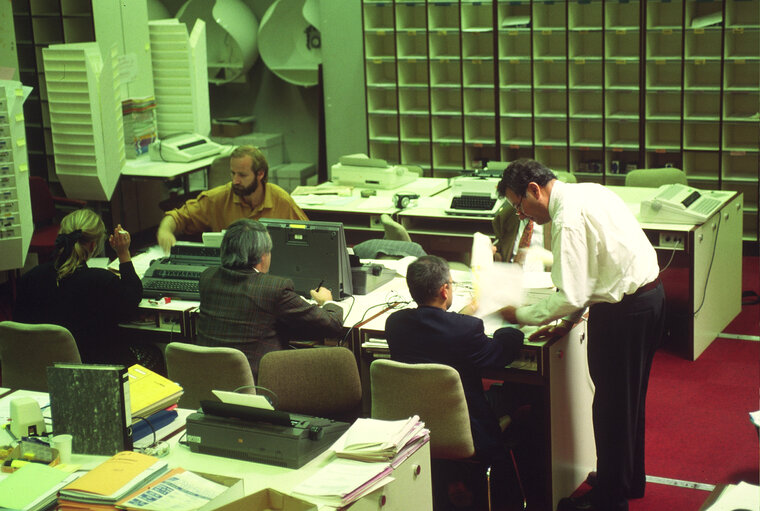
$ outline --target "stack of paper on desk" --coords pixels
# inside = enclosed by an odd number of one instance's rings
[[[132,420],[141,417],[145,418],[160,410],[176,404],[184,392],[182,387],[176,383],[136,363],[128,369],[129,386]]]
[[[344,436],[334,446],[337,457],[366,461],[390,461],[407,446],[427,437],[429,433],[417,415],[405,420],[391,421],[363,418],[358,419],[349,429]]]
[[[17,509],[27,511],[36,511],[45,509],[55,502],[58,490],[78,476],[53,467],[37,463],[28,463],[12,473],[0,482],[0,509]]]

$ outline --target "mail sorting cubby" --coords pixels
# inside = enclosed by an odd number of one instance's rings
[[[618,2],[605,2],[605,28],[608,30],[617,30],[634,29],[639,27],[640,23],[639,12],[640,14],[640,5],[639,1],[635,1],[625,2],[622,1]]]
[[[478,59],[480,60],[466,61],[462,61],[463,81],[464,87],[476,87],[493,88],[495,83],[494,78],[493,59]]]
[[[682,117],[681,98],[681,92],[668,90],[666,91],[647,91],[645,101],[646,108],[645,111],[645,118],[655,120],[678,120]],[[636,94],[636,101],[638,101],[638,95]]]
[[[396,49],[395,40],[391,32],[365,32],[365,56],[368,58],[395,58],[396,54]]]
[[[466,115],[464,121],[464,125],[465,129],[464,133],[465,142],[469,143],[488,144],[496,144],[496,122],[495,117],[478,117]]]
[[[543,146],[535,145],[534,158],[553,170],[562,171],[568,171],[568,152],[566,147],[559,147]]]
[[[681,59],[682,49],[682,35],[681,30],[664,29],[649,31],[646,34],[646,55],[647,59],[658,59],[662,58]]]
[[[495,106],[496,102],[495,97],[496,91],[492,88],[490,89],[464,89],[464,113],[467,115],[477,115],[494,116],[496,113]]]
[[[492,144],[465,144],[465,162],[466,168],[482,168],[486,166],[489,161],[499,161],[499,149],[498,145]]]
[[[369,115],[369,136],[370,140],[397,141],[399,137],[398,126],[398,119],[395,115],[374,114]]]
[[[433,142],[433,166],[437,169],[461,171],[464,167],[464,152],[462,144],[455,144],[439,143]]]
[[[428,40],[431,59],[445,58],[450,59],[459,59],[461,55],[460,38],[458,33],[450,31],[431,31],[428,35]]]
[[[602,147],[604,142],[603,129],[603,125],[601,119],[572,119],[570,122],[570,146],[575,147],[579,146],[586,147]]]
[[[452,30],[458,32],[460,28],[460,16],[458,3],[453,2],[449,3],[439,2],[428,3],[428,30]]]
[[[632,61],[623,61],[614,62],[606,61],[604,70],[605,88],[609,90],[639,90],[639,63]]]
[[[398,52],[398,59],[404,58],[427,59],[427,38],[424,32],[397,32],[396,36]]]
[[[500,58],[530,58],[531,54],[531,46],[530,31],[526,30],[507,30],[499,32],[498,39],[498,54]]]
[[[697,28],[714,26],[723,23],[722,12],[722,2],[717,0],[714,1],[710,0],[686,0],[684,13],[685,19],[685,26]]]
[[[760,29],[757,25],[753,28],[735,28],[726,31],[725,44],[725,58],[758,58],[758,48],[760,48]]]
[[[682,169],[687,176],[687,179],[696,179],[717,180],[716,169],[718,169],[720,164],[719,153],[714,151],[705,151],[685,150],[683,153],[683,164]]]
[[[363,7],[363,20],[365,32],[368,30],[393,30],[394,26],[394,15],[392,2],[371,2],[365,0]]]
[[[719,90],[721,78],[720,67],[722,63],[718,60],[695,60],[693,61],[684,61],[684,89],[707,90]]]
[[[718,28],[699,29],[687,30],[685,35],[684,46],[684,59],[705,59],[707,58],[720,59],[721,51],[721,30],[719,26]]]
[[[742,123],[728,122],[723,122],[723,139],[722,146],[724,150],[733,151],[758,151],[758,142],[760,135],[760,129],[756,120],[755,121]]]
[[[430,83],[432,87],[461,87],[462,83],[462,62],[458,59],[456,60],[431,60],[429,64],[430,70]]]
[[[533,144],[533,121],[529,118],[503,118],[500,120],[501,126],[500,135],[502,144],[506,145],[525,146],[529,146]]]
[[[508,89],[500,89],[500,100],[499,105],[500,111],[500,115],[512,117],[531,117],[533,112],[531,91]]]
[[[431,165],[431,144],[428,142],[401,142],[401,162],[406,165],[415,165],[421,167],[425,171],[430,169]]]
[[[639,42],[640,34],[639,30],[627,29],[625,30],[605,31],[605,57],[608,59],[616,59],[637,61],[639,58]]]
[[[548,31],[533,32],[533,55],[535,59],[543,59],[547,58],[556,59],[565,59],[567,50],[566,41],[566,34],[564,30],[558,30]]]
[[[367,93],[368,113],[378,113],[391,114],[398,113],[397,95],[395,87],[393,88],[375,88],[367,87]]]
[[[541,88],[566,89],[567,63],[563,60],[554,60],[540,61],[534,60],[533,65],[533,72],[534,88]]]
[[[463,124],[463,116],[442,116],[434,115],[432,119],[433,142],[462,143],[464,139]]]
[[[526,27],[530,24],[531,16],[531,7],[530,2],[497,2],[497,24],[499,28],[520,27]]]
[[[605,105],[606,117],[610,119],[638,119],[639,115],[639,92],[632,90],[608,90],[605,95]]]
[[[369,87],[381,85],[382,86],[396,86],[396,67],[395,62],[391,61],[369,60],[366,63],[366,76],[367,86]]]
[[[582,1],[570,1],[568,4],[568,28],[571,30],[590,30],[599,29],[603,27],[602,12],[602,2]]]
[[[534,116],[537,118],[543,118],[547,117],[563,119],[567,117],[567,96],[564,90],[561,91],[548,89],[534,90]]]
[[[744,0],[726,0],[726,27],[748,27],[746,26],[757,27],[760,25],[760,12],[755,2]]]
[[[645,125],[645,148],[647,149],[680,150],[682,141],[681,126],[680,121],[672,121],[646,120]]]
[[[602,84],[602,69],[603,63],[599,60],[577,59],[568,62],[569,74],[569,90],[580,89],[597,89],[601,92]]]
[[[489,59],[494,57],[494,42],[492,32],[462,32],[461,36],[462,40],[462,58],[469,59]]]
[[[370,156],[373,158],[383,159],[389,163],[400,164],[400,159],[399,144],[395,141],[373,140],[369,141]]]
[[[568,124],[566,119],[538,119],[537,117],[534,121],[535,137],[535,144],[545,146],[566,146],[568,138]]]
[[[575,90],[571,89],[569,95],[569,114],[570,118],[601,118],[603,115],[603,103],[602,96],[597,90]]]
[[[427,11],[423,2],[418,3],[408,2],[396,4],[396,30],[419,30],[424,31],[426,28],[426,23]]]
[[[532,79],[531,62],[528,60],[508,59],[510,60],[499,60],[499,84],[500,88],[514,89],[516,88],[527,89],[531,88]]]
[[[638,149],[640,147],[639,138],[639,122],[636,120],[606,120],[605,125],[605,145],[610,148],[625,149],[634,148]],[[675,132],[679,135],[679,131],[676,125]]]
[[[462,111],[462,88],[437,88],[433,87],[430,92],[431,96],[431,111],[434,115],[438,114],[451,115],[459,115]]]
[[[575,59],[598,58],[602,57],[602,41],[603,39],[601,30],[594,30],[592,31],[580,31],[570,32],[568,36],[570,41],[568,49],[568,58]]]
[[[532,24],[534,32],[537,30],[565,29],[566,23],[565,8],[557,9],[554,2],[543,2],[540,1],[532,3]]]
[[[400,87],[398,90],[399,112],[402,114],[428,114],[430,110],[429,97],[429,93],[427,88],[406,88]]]
[[[724,60],[724,71],[723,86],[725,91],[757,91],[760,87],[760,60],[751,61],[749,60]]]
[[[756,183],[758,172],[758,151],[756,149],[752,151],[724,151],[722,154],[721,176],[725,179],[735,179],[754,180]]]
[[[682,25],[682,10],[683,6],[681,2],[659,1],[649,1],[647,4],[647,15],[646,26],[648,30],[655,29],[681,29]]]
[[[681,150],[675,150],[667,151],[663,150],[648,150],[645,154],[644,168],[664,168],[669,166],[681,169],[684,169]],[[638,153],[631,159],[635,160]]]
[[[402,115],[399,119],[401,139],[403,141],[425,142],[430,140],[430,118],[426,115]]]
[[[723,118],[726,120],[749,121],[754,119],[756,123],[755,115],[758,110],[758,100],[759,98],[757,93],[739,92],[723,91]]]
[[[682,74],[682,62],[679,60],[671,60],[659,59],[661,60],[648,61],[646,65],[646,86],[647,90],[681,90]],[[638,73],[638,67],[635,72]],[[627,66],[630,68],[634,66]]]
[[[399,60],[397,64],[398,70],[398,83],[399,87],[404,86],[422,86],[427,87],[429,78],[428,77],[428,65],[427,61],[414,60],[412,61],[401,61]]]
[[[687,120],[719,120],[721,104],[719,91],[704,91],[686,90],[684,93],[684,100],[683,117]]]
[[[534,150],[532,145],[526,147],[522,146],[515,145],[511,146],[502,146],[501,150],[501,154],[500,161],[512,161],[523,158],[534,159]]]
[[[493,12],[491,2],[483,2],[479,1],[470,3],[465,1],[461,3],[461,28],[464,33],[469,30],[480,31],[485,31],[493,29]]]
[[[601,150],[597,149],[582,149],[570,149],[570,168],[572,172],[587,173],[600,173],[603,167],[603,154]]]

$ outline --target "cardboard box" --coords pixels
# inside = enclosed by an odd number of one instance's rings
[[[242,479],[226,476],[211,474],[193,471],[195,474],[217,483],[228,487],[228,490],[210,501],[205,505],[198,509],[198,511],[213,511],[229,504],[237,501],[245,495],[244,486],[244,482]]]
[[[290,193],[297,187],[304,185],[311,184],[312,180],[316,185],[317,173],[316,166],[312,163],[287,163],[270,167],[269,172],[269,181],[277,184]]]
[[[211,126],[211,136],[228,137],[235,137],[243,135],[250,134],[253,130],[255,118],[251,116],[244,117],[234,117],[213,119]]]
[[[311,503],[282,493],[271,488],[267,488],[221,507],[217,508],[217,511],[317,511],[317,505]]]
[[[211,140],[220,144],[236,146],[245,145],[251,145],[260,149],[267,160],[268,165],[270,169],[274,166],[282,164],[284,160],[283,136],[279,133],[250,133],[250,134],[233,137],[211,136]]]

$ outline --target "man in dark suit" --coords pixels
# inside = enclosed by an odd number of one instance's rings
[[[509,455],[504,444],[497,416],[503,414],[501,410],[495,412],[490,406],[482,387],[480,370],[488,368],[502,368],[516,358],[523,341],[523,333],[515,328],[503,328],[496,331],[492,339],[485,335],[483,320],[468,315],[448,311],[453,299],[453,284],[447,262],[438,256],[422,256],[408,266],[407,283],[412,297],[419,306],[415,309],[405,309],[393,313],[386,322],[386,334],[392,360],[408,363],[439,363],[448,365],[459,371],[469,411],[474,444],[477,458],[489,464],[495,464],[494,469],[505,464]]]
[[[199,281],[200,311],[197,328],[199,344],[209,346],[224,346],[237,348],[245,353],[256,377],[260,359],[266,352],[287,348],[290,338],[315,339],[341,335],[343,310],[339,305],[332,303],[332,292],[323,286],[309,292],[318,305],[310,303],[295,292],[292,280],[267,273],[271,263],[272,241],[264,225],[254,220],[242,219],[232,223],[227,229],[221,245],[221,266],[208,268],[202,274]]]

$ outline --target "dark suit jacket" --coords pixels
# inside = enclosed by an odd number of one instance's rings
[[[506,200],[504,204],[497,212],[492,220],[492,225],[496,238],[496,245],[502,261],[507,262],[512,261],[513,252],[520,224],[520,220],[513,206]]]
[[[408,363],[441,363],[455,368],[460,374],[469,410],[474,441],[477,455],[492,458],[501,458],[506,455],[497,419],[490,408],[483,391],[480,373],[481,369],[503,367],[515,359],[523,340],[523,332],[513,328],[504,328],[497,331],[492,339],[485,335],[483,323],[479,318],[446,311],[436,307],[422,306],[416,309],[405,309],[393,313],[386,322],[386,336],[393,360]]]
[[[253,372],[257,375],[259,359],[267,352],[286,348],[291,338],[314,339],[341,335],[343,309],[335,304],[325,304],[324,308],[310,303],[295,292],[292,280],[252,270],[209,267],[202,273],[199,282],[200,304],[200,314],[197,325],[198,341],[201,345],[234,347],[244,352],[250,361]]]

